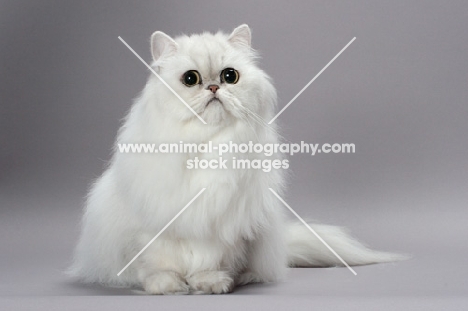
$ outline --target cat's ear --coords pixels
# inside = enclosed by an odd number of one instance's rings
[[[249,27],[247,24],[243,24],[233,30],[228,39],[229,42],[234,45],[243,48],[250,48],[251,46],[251,32]]]
[[[160,31],[157,31],[152,34],[151,39],[151,52],[154,60],[157,61],[170,56],[174,55],[177,50],[178,46],[177,44],[171,37]]]

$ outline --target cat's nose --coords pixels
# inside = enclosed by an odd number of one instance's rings
[[[214,85],[210,85],[206,88],[209,89],[212,93],[216,93],[216,92],[219,88],[219,86],[217,85],[212,84]]]

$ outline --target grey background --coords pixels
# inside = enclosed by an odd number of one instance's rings
[[[254,1],[166,1],[14,1],[0,1],[0,310],[125,309],[131,308],[190,309],[317,309],[342,310],[384,309],[459,310],[468,308],[468,272],[466,265],[468,154],[467,140],[468,128],[468,69],[467,56],[468,3],[464,1]],[[222,30],[229,32],[241,23],[248,23],[253,31],[253,45],[262,54],[261,67],[274,78],[281,108],[343,47],[356,35],[357,40],[278,118],[287,141],[319,143],[355,143],[357,152],[351,155],[301,155],[290,158],[292,176],[287,201],[303,217],[347,227],[359,238],[375,248],[413,254],[413,260],[394,264],[357,267],[357,277],[345,269],[293,269],[285,283],[246,286],[227,296],[168,297],[142,296],[128,290],[79,285],[67,279],[61,272],[67,266],[78,235],[80,214],[87,187],[103,170],[121,120],[145,82],[149,72],[116,37],[121,36],[146,60],[150,61],[149,38],[153,31],[161,30],[171,35]]]

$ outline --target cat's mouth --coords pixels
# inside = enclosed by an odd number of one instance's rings
[[[222,105],[223,104],[221,100],[219,98],[215,97],[211,98],[206,104],[205,107],[206,107],[211,104],[215,104],[218,103]]]

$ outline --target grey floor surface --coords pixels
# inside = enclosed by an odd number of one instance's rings
[[[29,182],[26,187],[18,188],[11,185],[3,188],[0,204],[4,207],[0,221],[0,310],[119,310],[134,309],[179,310],[183,309],[196,310],[313,310],[317,309],[338,310],[466,310],[468,306],[468,276],[465,241],[468,231],[466,225],[467,212],[446,215],[442,209],[438,212],[426,205],[426,213],[420,214],[404,205],[386,214],[381,211],[371,217],[352,210],[339,216],[340,224],[347,223],[359,238],[380,249],[399,251],[412,254],[414,259],[400,263],[355,267],[357,277],[345,268],[309,269],[290,269],[287,279],[283,283],[264,285],[251,285],[239,288],[233,294],[218,296],[147,296],[133,290],[105,288],[95,285],[81,285],[66,277],[62,272],[69,261],[77,233],[84,188],[77,187],[78,191],[64,191],[67,185],[45,186],[38,180]],[[302,208],[300,213],[327,218],[326,209],[307,210]],[[292,206],[305,204],[300,198],[289,198]],[[432,200],[434,206],[438,204],[437,200]]]

